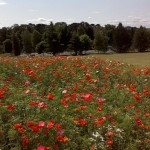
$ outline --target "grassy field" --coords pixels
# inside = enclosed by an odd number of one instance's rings
[[[146,52],[148,53],[131,53],[115,54],[94,54],[94,56],[99,57],[101,57],[105,59],[116,60],[118,60],[129,64],[138,65],[140,67],[150,66],[150,52]]]
[[[84,57],[80,56],[75,57],[73,56],[66,57],[66,56],[59,57],[49,56],[39,56],[35,57],[27,56],[14,57],[4,56],[0,56],[0,149],[5,150],[150,150],[150,126],[149,122],[150,112],[149,104],[150,96],[150,68],[146,68],[142,69],[115,61],[106,61],[97,55],[95,57],[89,55]],[[113,56],[113,60],[116,55],[107,55],[109,56]],[[121,57],[125,59],[125,54]]]
[[[121,53],[123,54],[118,53],[114,54],[102,54],[104,53],[99,54],[93,53],[91,52],[90,51],[88,56],[92,56],[99,57],[106,59],[112,60],[119,61],[133,65],[137,65],[139,67],[150,67],[150,52],[142,53]],[[7,54],[1,54],[0,56],[7,57],[11,56],[13,55]],[[65,53],[65,55],[70,55],[70,53]]]

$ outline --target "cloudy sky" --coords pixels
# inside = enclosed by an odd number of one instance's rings
[[[107,24],[118,24],[118,22],[122,22],[124,25],[137,26],[144,25],[142,26],[150,27],[150,0],[0,0],[0,27],[7,26],[11,26],[15,24],[42,23],[47,24],[51,21],[56,22],[66,22],[69,24],[73,22],[78,22],[85,21],[91,23],[104,25]]]

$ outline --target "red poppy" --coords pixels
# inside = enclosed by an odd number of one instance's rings
[[[13,105],[9,105],[5,107],[10,110],[15,110],[15,107]]]
[[[112,139],[108,139],[107,142],[107,144],[111,146],[113,143]]]
[[[49,122],[47,126],[47,128],[51,128],[50,129],[54,126],[54,121],[53,120]]]
[[[37,105],[36,104],[36,102],[34,101],[32,101],[28,104],[31,106]]]
[[[54,95],[50,93],[51,94],[48,94],[47,98],[49,99],[47,100],[52,100],[54,96]]]
[[[136,124],[140,124],[141,122],[141,120],[140,119],[136,119],[135,122]]]
[[[20,123],[19,124],[15,124],[14,127],[16,129],[23,127],[22,126]]]

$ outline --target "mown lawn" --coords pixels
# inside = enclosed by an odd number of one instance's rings
[[[144,53],[131,53],[115,54],[94,54],[94,56],[99,57],[101,57],[105,59],[117,60],[130,64],[136,65],[140,67],[149,66],[150,66],[150,52],[146,52]]]

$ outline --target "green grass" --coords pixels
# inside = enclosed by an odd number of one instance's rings
[[[115,54],[95,54],[92,56],[101,57],[105,59],[114,60],[116,60],[121,61],[125,63],[136,65],[140,67],[150,66],[150,52],[145,52],[147,53],[131,53]]]

